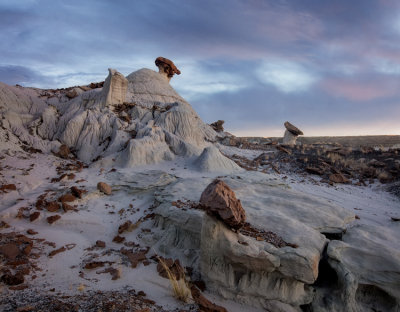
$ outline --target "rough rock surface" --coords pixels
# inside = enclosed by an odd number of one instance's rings
[[[234,192],[231,190],[227,184],[220,180],[216,179],[212,183],[208,185],[201,195],[200,201],[200,205],[209,213],[216,216],[221,219],[229,226],[236,229],[242,227],[246,219],[245,212],[241,204],[240,200],[237,199]]]

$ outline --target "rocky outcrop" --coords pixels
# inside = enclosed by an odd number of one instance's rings
[[[181,73],[179,70],[172,61],[166,58],[162,57],[158,57],[155,61],[155,65],[159,68],[159,73],[164,76],[170,81],[174,74],[180,75]]]
[[[313,286],[319,275],[319,265],[327,240],[322,233],[342,234],[347,223],[354,220],[354,215],[324,200],[293,191],[268,176],[254,172],[245,172],[240,174],[222,179],[235,193],[246,210],[246,219],[254,228],[272,232],[291,244],[283,244],[284,247],[277,247],[265,240],[243,234],[239,231],[234,231],[221,220],[209,215],[203,211],[191,208],[182,209],[172,204],[183,197],[190,202],[197,202],[201,192],[210,183],[210,179],[180,179],[163,188],[155,197],[158,203],[156,224],[163,229],[161,236],[155,238],[156,243],[154,247],[171,255],[180,255],[183,265],[192,267],[199,271],[206,284],[209,291],[219,293],[224,297],[267,309],[273,311],[300,311],[299,306],[310,304],[313,300]]]
[[[399,241],[395,238],[399,232],[396,228],[370,225],[361,225],[348,229],[342,241],[336,240],[330,242],[327,249],[328,263],[334,269],[335,275],[328,281],[332,284],[330,289],[324,288],[318,288],[316,298],[312,305],[319,311],[331,311],[335,312],[344,311],[354,312],[363,311],[400,311],[400,290],[399,286],[400,274],[400,248]],[[331,288],[335,289],[333,293]]]
[[[236,229],[241,228],[246,220],[245,212],[241,204],[240,200],[237,199],[234,192],[231,190],[227,184],[220,180],[216,179],[210,184],[207,187],[203,192],[200,198],[200,204],[206,212],[212,215],[216,216],[229,226]]]

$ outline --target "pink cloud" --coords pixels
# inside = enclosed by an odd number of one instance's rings
[[[327,92],[334,96],[344,97],[349,100],[358,101],[367,101],[382,98],[394,96],[398,93],[398,89],[392,81],[385,79],[378,81],[355,81],[348,79],[328,79],[322,82],[322,88]]]

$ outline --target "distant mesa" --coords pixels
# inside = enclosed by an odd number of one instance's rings
[[[175,74],[180,75],[181,73],[180,71],[171,60],[168,59],[163,57],[157,57],[155,61],[156,66],[159,68],[159,72],[168,78],[168,82],[174,75]]]
[[[287,120],[284,124],[285,128],[286,128],[283,139],[282,143],[285,145],[295,145],[296,143],[297,138],[299,135],[303,135],[303,132],[295,126],[289,122]]]

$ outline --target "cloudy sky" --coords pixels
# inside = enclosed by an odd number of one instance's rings
[[[144,67],[155,69],[154,60],[159,56],[171,58],[183,74],[175,76],[171,82],[175,89],[192,104],[205,122],[225,119],[225,129],[237,135],[248,136],[279,136],[283,134],[283,122],[288,120],[300,128],[307,135],[339,135],[400,134],[400,0],[155,0],[0,0],[0,82],[47,88],[63,87],[105,80],[108,66],[126,74]]]

